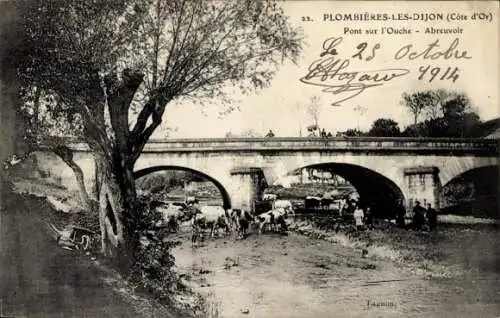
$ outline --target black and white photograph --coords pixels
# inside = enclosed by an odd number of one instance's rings
[[[191,318],[468,317],[500,318],[500,99],[500,6],[498,1],[119,0],[0,0],[0,318],[144,317]]]

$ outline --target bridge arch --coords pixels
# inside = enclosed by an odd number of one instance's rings
[[[274,184],[278,177],[283,176],[292,171],[302,168],[320,165],[331,165],[342,172],[348,174],[353,171],[359,171],[362,175],[363,173],[369,177],[378,176],[379,178],[372,177],[373,180],[386,180],[385,184],[391,184],[391,188],[396,189],[391,191],[404,198],[408,198],[409,194],[404,177],[404,167],[413,165],[410,163],[402,165],[401,158],[387,155],[381,156],[365,156],[349,153],[331,155],[318,152],[301,153],[300,156],[294,156],[288,155],[275,159],[276,163],[270,164],[270,169],[264,170],[268,184]],[[358,179],[357,173],[353,173],[351,178]],[[358,187],[363,185],[360,179]],[[339,173],[334,173],[341,176]]]
[[[443,185],[442,192],[442,207],[445,213],[460,214],[466,214],[474,216],[500,218],[499,212],[500,204],[499,200],[498,183],[500,180],[500,169],[498,165],[486,165],[473,168],[461,173]]]
[[[213,183],[217,188],[220,192],[223,200],[223,208],[227,209],[231,208],[231,200],[227,190],[218,180],[207,174],[198,170],[186,167],[173,165],[160,165],[162,166],[157,166],[145,168],[138,170],[134,172],[134,178],[137,179],[145,176],[152,173],[160,171],[185,171],[190,172],[203,178]]]
[[[327,162],[325,163],[312,164],[295,169],[295,171],[305,168],[311,168],[326,171],[339,176],[350,182],[360,195],[361,203],[370,206],[374,214],[380,217],[384,217],[393,218],[400,209],[404,209],[405,205],[405,196],[403,191],[395,182],[378,172],[362,166],[348,163]]]
[[[448,160],[441,165],[440,170],[440,178],[443,185],[447,185],[451,181],[458,178],[462,175],[474,170],[481,168],[486,168],[495,166],[499,166],[500,161],[498,157],[453,157]]]

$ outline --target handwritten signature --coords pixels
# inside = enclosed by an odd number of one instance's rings
[[[395,78],[403,76],[411,71],[407,69],[385,69],[366,71],[346,71],[350,64],[349,59],[338,59],[334,57],[330,57],[314,61],[309,67],[309,73],[299,80],[304,83],[315,86],[324,87],[323,92],[331,93],[341,97],[332,103],[333,106],[339,106],[340,103],[352,98],[362,93],[365,89],[378,86],[382,86],[385,83],[390,81]]]

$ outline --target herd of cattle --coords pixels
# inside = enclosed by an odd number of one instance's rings
[[[324,195],[323,197],[315,196],[306,196],[304,200],[304,210],[308,211],[315,210],[336,210],[341,214],[343,209],[347,204],[349,200],[359,200],[359,196],[354,193],[350,193],[349,195],[344,195],[340,198],[335,198],[330,195]],[[266,201],[274,202],[278,199],[276,194],[263,194],[263,200]]]
[[[249,211],[238,209],[225,209],[220,206],[201,205],[195,197],[189,197],[184,202],[164,203],[166,202],[153,201],[150,207],[163,216],[156,224],[157,227],[168,227],[176,231],[181,223],[190,221],[192,228],[192,242],[195,243],[197,239],[201,237],[205,231],[209,231],[212,238],[221,228],[227,233],[236,232],[239,237],[245,237],[251,225],[255,224],[260,235],[267,228],[274,231],[280,230],[285,231],[287,230],[286,220],[288,216],[295,214],[291,201],[285,200],[274,200],[271,210],[261,214],[255,214]]]

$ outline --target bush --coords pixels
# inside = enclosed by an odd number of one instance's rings
[[[149,202],[142,200],[140,204],[140,212],[138,230],[140,241],[134,256],[135,262],[130,271],[128,279],[131,283],[160,300],[169,300],[169,295],[181,286],[179,276],[171,269],[175,264],[175,259],[171,253],[171,249],[180,243],[168,240],[168,232],[153,227],[155,223],[160,220],[161,215],[152,211]]]
[[[151,204],[154,200],[145,195],[139,195],[139,213],[137,229],[140,238],[140,242],[137,247],[134,257],[135,261],[133,266],[129,269],[127,280],[139,290],[149,294],[161,301],[169,301],[169,295],[173,292],[183,287],[177,274],[172,270],[175,260],[171,253],[171,249],[180,243],[168,240],[168,232],[153,226],[161,219],[161,214],[155,212],[150,208]],[[92,211],[79,213],[72,216],[74,224],[94,231],[100,234],[100,229],[98,213],[98,202],[93,202]],[[98,235],[91,241],[91,249],[96,251],[100,246],[100,235]]]
[[[73,221],[76,225],[87,228],[99,234],[100,230],[99,219],[98,215],[99,203],[96,201],[91,201],[91,211],[84,211],[77,213],[73,215]]]

